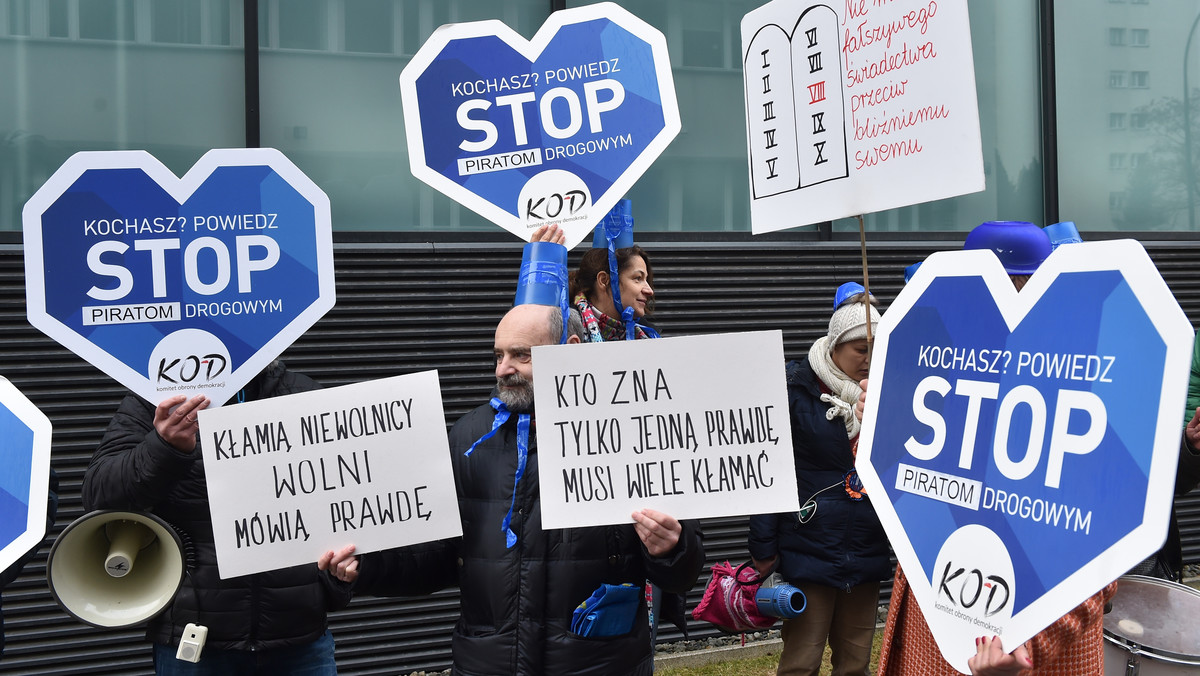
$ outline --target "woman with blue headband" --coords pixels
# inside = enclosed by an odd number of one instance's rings
[[[633,243],[632,229],[633,223],[628,200],[621,200],[597,227],[592,249],[584,254],[578,269],[571,276],[571,296],[574,306],[580,311],[591,342],[633,339],[655,338],[659,335],[652,329],[637,323],[652,312],[654,299],[653,270],[646,252]]]

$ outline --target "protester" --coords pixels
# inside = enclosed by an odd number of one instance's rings
[[[659,336],[653,329],[637,325],[638,321],[652,313],[654,299],[653,272],[647,253],[633,242],[632,221],[627,200],[622,200],[596,229],[593,248],[583,255],[578,268],[571,276],[570,295],[575,308],[579,310],[588,333],[587,342],[599,342]]]
[[[870,359],[866,322],[878,323],[879,313],[863,302],[862,286],[842,287],[826,333],[811,346],[807,359],[786,364],[792,442],[801,507],[799,513],[751,516],[749,548],[755,566],[764,577],[774,568],[784,580],[804,592],[808,605],[799,617],[782,622],[783,647],[777,673],[781,676],[819,673],[826,642],[831,650],[833,675],[864,674],[869,666],[879,593],[879,582],[890,574],[889,552],[885,533],[856,475],[855,460],[860,423],[852,411],[861,390],[858,382],[867,375]]]
[[[1176,473],[1175,497],[1182,497],[1200,485],[1200,411],[1200,333],[1195,341],[1189,378],[1188,393],[1184,415],[1184,428]],[[1179,582],[1183,575],[1183,558],[1181,538],[1176,510],[1173,505],[1166,541],[1162,549],[1130,572],[1134,574],[1144,574]]]
[[[4,589],[19,576],[24,566],[34,557],[41,546],[40,542],[20,558],[0,573],[0,590]],[[46,524],[47,532],[53,527],[57,513],[58,501],[58,474],[51,468],[49,475]],[[3,614],[0,610],[0,656],[2,656],[5,644],[3,618]]]
[[[1181,450],[1181,458],[1177,474],[1176,495],[1183,495],[1200,485],[1200,334],[1197,334],[1195,341],[1189,381],[1185,418],[1187,422]],[[1174,537],[1179,538],[1177,529]]]
[[[532,347],[560,342],[562,309],[527,303],[509,310],[495,331],[496,388],[491,401],[466,414],[451,429],[449,440],[463,529],[462,538],[356,556],[351,547],[324,555],[319,564],[342,580],[355,582],[355,593],[413,596],[456,584],[461,588],[461,615],[452,638],[454,673],[463,676],[567,674],[588,675],[645,675],[653,672],[653,656],[645,603],[630,604],[622,634],[583,637],[572,631],[573,611],[603,584],[640,586],[646,578],[670,592],[686,592],[696,580],[705,560],[698,527],[649,508],[633,512],[630,524],[585,528],[542,530],[534,404]],[[577,313],[570,311],[567,343],[580,343],[585,333]]]
[[[653,271],[646,252],[634,244],[631,202],[623,198],[595,228],[592,249],[585,253],[577,270],[571,274],[570,288],[574,306],[580,313],[587,331],[585,342],[599,342],[660,337],[655,330],[636,324],[651,314],[654,301]],[[660,621],[665,618],[687,635],[687,620],[686,599],[683,595],[665,593],[651,584],[646,585],[646,599],[651,608],[651,641],[655,643]],[[627,330],[626,317],[635,325],[632,333]],[[610,283],[613,279],[619,279],[617,286]]]
[[[82,492],[85,509],[117,509],[152,512],[172,525],[194,549],[195,561],[168,609],[148,623],[146,636],[153,643],[155,673],[190,675],[247,674],[278,675],[297,674],[336,675],[333,639],[327,627],[326,612],[346,606],[350,598],[349,586],[324,573],[311,564],[222,580],[219,576],[196,415],[211,402],[204,396],[172,396],[156,406],[132,394],[123,399],[92,459],[84,479]],[[314,390],[318,384],[275,361],[248,383],[230,404]],[[180,638],[188,622],[208,627],[207,638],[198,663],[175,659]]]
[[[1006,653],[1001,639],[995,635],[976,638],[976,654],[967,662],[975,676],[998,676],[1016,674],[1031,669],[1040,676],[1094,676],[1103,673],[1103,616],[1106,605],[1117,590],[1114,581],[1024,644]],[[945,661],[913,596],[902,568],[897,566],[881,648],[878,672],[880,676],[953,676],[960,673]],[[1051,242],[1046,233],[1033,224],[1021,222],[988,222],[974,229],[967,237],[964,249],[990,249],[996,254],[1018,292],[1051,251]],[[856,416],[861,418],[868,382],[860,383],[864,391],[855,406]]]

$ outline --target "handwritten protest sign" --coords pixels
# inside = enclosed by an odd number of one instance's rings
[[[633,510],[652,507],[680,519],[794,511],[799,509],[790,431],[781,332],[769,331],[649,340],[534,347],[535,397],[542,517],[546,529],[628,523]],[[718,360],[736,360],[737,368],[716,368]]]
[[[1161,547],[1168,525],[1193,337],[1191,326],[1140,244],[1127,240],[1059,246],[1018,294],[996,257],[988,250],[941,252],[927,259],[879,323],[856,465],[925,618],[947,662],[965,673],[979,635],[1000,635],[1007,649],[1021,644]]]
[[[458,536],[461,528],[436,370],[201,411],[199,417],[204,462],[220,575],[226,578],[316,561],[322,553],[354,543],[359,553]]]
[[[554,12],[530,42],[497,20],[455,24],[439,27],[401,73],[400,82],[411,169],[417,178],[526,241],[540,225],[557,224],[563,228],[569,249],[584,238],[661,153],[681,129],[666,41],[662,33],[614,3],[604,2]]]
[[[756,234],[919,203],[984,190],[984,176],[968,16],[966,2],[846,0],[829,4],[800,0],[775,0],[743,16],[741,28],[751,190],[752,231]]]
[[[256,148],[209,150],[182,179],[145,151],[81,152],[70,157],[26,204],[23,213],[27,308],[30,323],[140,396],[155,403],[177,394],[205,394],[219,407],[331,308],[335,298],[329,198],[278,150]]]

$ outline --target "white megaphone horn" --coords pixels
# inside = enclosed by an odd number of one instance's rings
[[[130,626],[152,618],[164,610],[173,600],[187,570],[185,548],[176,530],[156,515],[137,512],[101,510],[84,515],[67,526],[54,542],[47,561],[47,582],[54,599],[68,614],[90,625],[109,628]]]

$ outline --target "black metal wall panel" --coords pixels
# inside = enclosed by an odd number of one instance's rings
[[[288,364],[330,386],[437,368],[449,422],[486,399],[491,386],[491,340],[495,323],[510,304],[520,259],[519,245],[425,244],[339,244],[335,252],[338,305],[283,355]],[[860,277],[858,243],[753,241],[714,244],[666,242],[651,245],[659,302],[655,323],[666,336],[760,329],[782,328],[788,357],[799,358],[825,329],[837,283]],[[93,449],[124,391],[119,385],[30,327],[25,318],[23,259],[19,246],[0,247],[0,371],[51,417],[54,427],[53,465],[61,477],[62,502],[56,527],[46,542],[81,513],[79,485]],[[45,548],[17,582],[3,592],[8,644],[0,672],[27,674],[152,674],[148,646],[137,629],[105,632],[70,620],[52,602],[43,580]],[[426,598],[405,600],[361,598],[331,619],[343,674],[405,674],[416,670],[445,668],[450,662],[450,632],[457,616],[457,592],[448,590]],[[1200,318],[1200,279],[1194,274],[1200,259],[1200,243],[1165,242],[1146,245],[1189,317]],[[876,243],[870,246],[872,288],[886,305],[900,289],[904,267],[935,250],[959,246],[956,242]],[[708,560],[745,560],[745,518],[706,520]],[[1178,501],[1187,561],[1200,562],[1200,493]],[[710,363],[696,365],[714,372],[737,367],[737,355],[713,355]],[[692,637],[715,635],[717,631],[697,624],[691,627]],[[678,629],[662,629],[660,640],[679,639]],[[691,607],[699,600],[700,585],[691,593]]]

